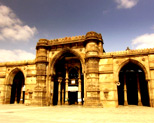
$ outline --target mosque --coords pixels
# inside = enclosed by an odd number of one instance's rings
[[[105,52],[103,45],[104,43],[101,34],[92,31],[82,36],[68,37],[50,40],[44,39],[39,40],[36,46],[36,58],[32,60],[9,62],[0,63],[0,104],[15,104],[34,105],[41,106],[64,105],[81,105],[89,107],[117,107],[120,105],[126,106],[131,105],[145,106],[154,107],[154,49],[148,49],[132,50],[128,49],[124,51],[116,52]]]

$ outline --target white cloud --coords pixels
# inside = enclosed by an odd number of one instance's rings
[[[132,40],[132,47],[136,49],[149,48],[154,48],[154,33],[150,33],[152,34],[146,34],[139,36]]]
[[[13,50],[0,49],[0,62],[12,61],[27,60],[35,59],[35,55],[26,51],[17,49]]]
[[[5,40],[17,42],[15,41],[26,41],[33,37],[34,35],[37,31],[36,27],[31,27],[27,25],[24,25],[23,23],[10,8],[4,5],[0,5],[0,40]]]
[[[121,8],[128,9],[134,7],[136,4],[137,6],[137,4],[139,0],[116,0],[114,1],[118,4],[117,7],[119,9],[123,9]]]

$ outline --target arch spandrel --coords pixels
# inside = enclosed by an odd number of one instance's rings
[[[84,66],[85,62],[84,58],[80,55],[80,53],[76,51],[69,48],[65,48],[67,49],[64,49],[56,54],[51,60],[49,64],[50,64],[50,69],[52,73],[49,74],[52,75],[54,71],[52,70],[54,70],[54,66],[55,64],[63,54],[67,53],[71,53],[75,55],[77,57],[78,57],[81,63],[82,69],[84,72]]]
[[[115,72],[115,81],[118,82],[119,80],[119,73],[122,68],[128,63],[133,63],[137,65],[142,68],[145,74],[145,79],[148,80],[149,80],[149,72],[145,66],[144,64],[143,64],[139,61],[135,59],[127,59],[124,61],[119,65],[118,66]]]

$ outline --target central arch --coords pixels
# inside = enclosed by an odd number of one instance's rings
[[[149,83],[147,83],[144,70],[139,66],[135,64],[132,62],[128,62],[128,63],[124,65],[121,69],[119,73],[119,78],[120,86],[118,86],[118,99],[119,105],[137,105],[150,106],[149,101],[148,85],[147,84]]]
[[[70,104],[83,104],[84,92],[84,76],[82,70],[83,72],[82,62],[81,58],[78,54],[71,50],[64,50],[57,58],[54,62],[53,60],[54,63],[52,71],[52,79],[54,83],[53,86],[53,105]]]

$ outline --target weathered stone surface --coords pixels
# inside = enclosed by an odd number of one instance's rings
[[[75,82],[78,89],[78,93],[79,101],[83,99],[82,104],[86,106],[117,107],[118,105],[118,93],[119,75],[120,71],[123,67],[129,63],[133,63],[134,64],[142,69],[145,75],[145,79],[148,85],[148,89],[150,106],[154,108],[154,54],[154,49],[150,49],[130,50],[114,52],[103,52],[103,40],[101,34],[92,31],[82,36],[67,37],[58,39],[49,40],[45,39],[40,39],[37,44],[36,49],[36,59],[34,60],[23,61],[11,62],[0,63],[0,103],[10,103],[12,91],[11,88],[13,87],[14,79],[18,72],[22,72],[24,77],[23,79],[25,87],[25,105],[37,105],[42,106],[47,105],[58,104],[61,100],[61,104],[69,104],[65,100],[69,101],[68,93],[72,93],[68,90],[68,87],[71,82]],[[77,72],[78,77],[72,80],[68,77],[72,76],[68,74],[73,67]],[[59,83],[59,77],[62,77],[60,85]],[[58,62],[62,60],[62,58],[64,62]],[[80,85],[78,84],[80,79]],[[22,92],[24,88],[22,86]],[[60,97],[57,95],[61,95]]]

